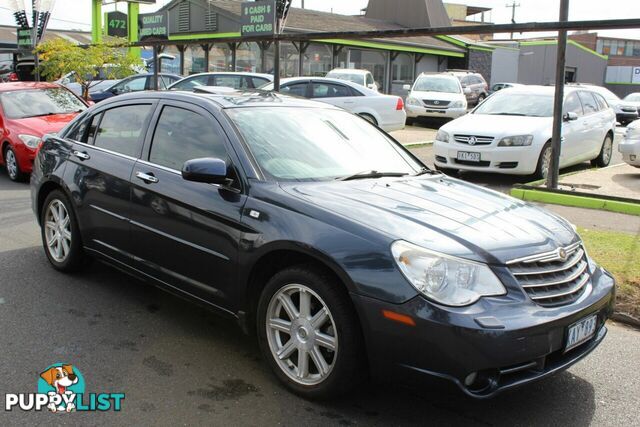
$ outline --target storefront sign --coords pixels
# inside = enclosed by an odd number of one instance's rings
[[[242,3],[241,24],[241,34],[244,36],[250,36],[271,35],[275,33],[276,4],[275,0],[262,0],[264,1],[246,2]]]
[[[33,38],[32,40],[33,31],[28,28],[19,28],[17,31],[17,44],[19,49],[29,49],[33,47]]]
[[[168,16],[166,12],[159,12],[157,13],[140,14],[138,19],[139,33],[139,41],[148,40],[164,40],[168,39]]]
[[[124,38],[128,37],[128,17],[126,13],[116,11],[111,12],[107,13],[106,30],[107,35],[113,37],[120,37]]]
[[[640,67],[633,67],[632,79],[632,83],[636,84],[640,84]]]

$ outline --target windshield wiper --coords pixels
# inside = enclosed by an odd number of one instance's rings
[[[399,172],[380,172],[374,170],[370,170],[357,173],[356,174],[336,179],[342,181],[347,181],[359,179],[379,178],[388,177],[402,177],[408,175],[407,173]]]
[[[490,115],[498,115],[515,116],[527,116],[527,114],[519,113],[512,113],[504,112],[501,112],[497,113],[490,113]]]
[[[419,176],[427,174],[431,174],[431,175],[435,174],[439,174],[440,172],[426,168],[422,168],[419,172],[411,176]]]
[[[46,112],[48,113],[34,114],[36,115],[26,116],[29,117],[38,117],[54,115],[60,114],[61,113],[53,112]]]

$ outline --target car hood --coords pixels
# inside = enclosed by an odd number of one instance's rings
[[[438,174],[432,176],[401,178],[370,179],[344,182],[300,183],[281,184],[284,191],[321,209],[326,210],[384,234],[392,241],[402,239],[432,250],[469,259],[495,264],[503,264],[512,259],[553,250],[571,244],[579,239],[569,223],[557,216],[527,203],[488,189]]]
[[[35,136],[40,137],[48,133],[57,133],[79,114],[77,113],[69,113],[67,114],[61,114],[45,116],[24,118],[20,119],[11,119],[10,122],[16,125],[16,127],[21,128],[20,133],[27,132]]]
[[[442,130],[451,133],[456,133],[487,136],[508,136],[532,134],[545,130],[551,133],[552,121],[552,117],[531,117],[500,115],[467,114],[441,127]]]
[[[423,99],[433,100],[454,101],[461,101],[466,97],[461,93],[446,93],[442,92],[420,91],[411,91],[410,94],[411,97],[422,100]]]

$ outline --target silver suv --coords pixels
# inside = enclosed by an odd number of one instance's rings
[[[461,83],[469,105],[476,105],[483,101],[489,94],[489,87],[482,75],[474,71],[468,70],[446,70],[458,78]]]

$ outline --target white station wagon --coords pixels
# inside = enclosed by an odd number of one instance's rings
[[[554,87],[524,86],[501,90],[488,98],[470,113],[442,126],[437,134],[434,145],[435,165],[437,169],[450,172],[462,170],[522,175],[534,174],[540,178],[547,177],[551,156]],[[590,160],[594,166],[604,167],[608,165],[612,155],[616,118],[615,113],[602,96],[586,87],[565,87],[560,168],[566,167]]]

